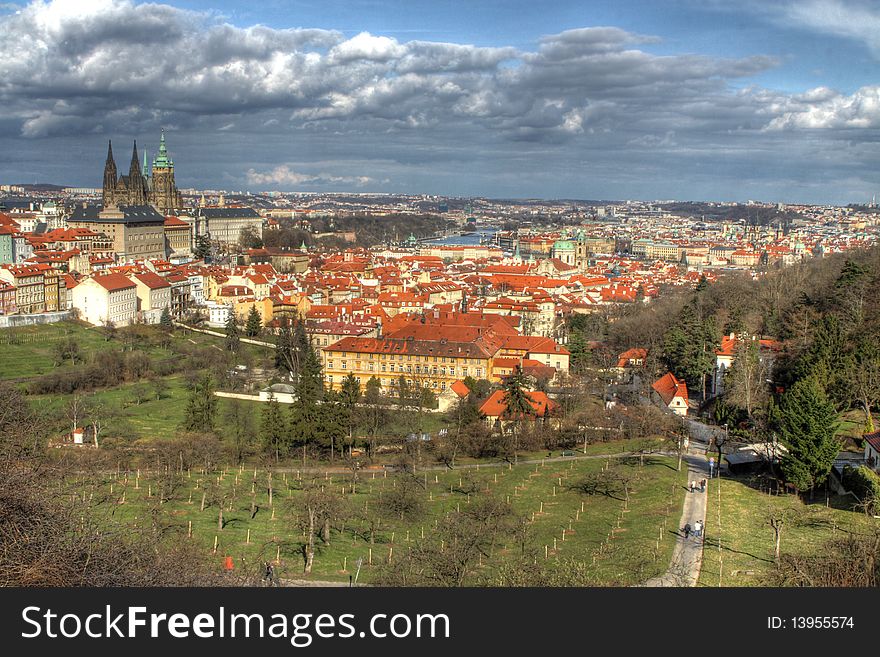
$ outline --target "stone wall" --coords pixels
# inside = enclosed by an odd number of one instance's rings
[[[54,323],[74,318],[71,311],[56,312],[22,315],[0,315],[0,328],[13,328]]]

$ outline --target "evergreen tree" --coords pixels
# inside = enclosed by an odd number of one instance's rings
[[[535,411],[530,402],[530,398],[528,394],[528,381],[520,366],[517,366],[512,374],[505,379],[502,388],[504,392],[503,399],[505,406],[501,419],[510,421],[512,428],[512,442],[514,463],[518,462],[518,452],[520,423],[527,417],[535,415]]]
[[[505,418],[518,420],[529,415],[534,415],[534,409],[531,404],[528,394],[529,383],[520,366],[516,366],[514,373],[507,377],[504,381],[502,388],[504,392],[503,401],[506,407],[504,413]]]
[[[182,427],[183,431],[196,432],[213,432],[215,427],[218,403],[214,393],[215,387],[213,379],[210,375],[204,375],[195,384],[191,390],[185,410],[185,415]]]
[[[381,400],[381,384],[379,380],[376,376],[372,376],[365,385],[364,398],[366,403],[379,403]]]
[[[662,355],[665,365],[679,378],[684,379],[692,389],[701,389],[705,398],[706,377],[713,372],[715,361],[714,351],[718,344],[718,336],[713,316],[704,317],[699,310],[696,299],[685,306],[675,326],[668,330],[664,336]]]
[[[246,321],[245,332],[248,337],[256,337],[262,332],[262,321],[255,305],[252,306]]]
[[[412,396],[411,386],[403,375],[398,377],[395,392],[395,400],[400,409],[402,409],[411,404]]]
[[[349,373],[343,380],[340,392],[340,400],[347,408],[353,408],[360,398],[360,385],[357,379],[353,374]]]
[[[280,321],[280,326],[275,353],[275,367],[286,374],[296,374],[296,361],[293,340],[293,335],[289,321],[285,316]]]
[[[237,325],[234,311],[230,309],[225,326],[225,335],[226,333],[225,346],[228,351],[237,352],[240,342],[238,325]]]
[[[276,463],[279,461],[280,457],[287,454],[289,434],[285,419],[279,403],[273,398],[265,406],[262,413],[261,432],[261,440],[266,451],[274,455]]]
[[[578,330],[574,330],[569,333],[569,337],[567,347],[571,355],[571,368],[573,373],[578,374],[584,373],[590,362],[590,353],[584,333]]]
[[[171,316],[169,308],[166,306],[163,310],[161,314],[160,321],[160,327],[166,331],[170,331],[173,329],[173,325]]]
[[[298,322],[294,331],[294,348],[298,365],[297,372],[297,396],[299,401],[306,405],[313,404],[320,400],[323,392],[323,377],[321,363],[308,338],[303,322]]]
[[[774,424],[780,440],[788,451],[782,455],[780,466],[787,481],[793,484],[801,491],[810,490],[824,483],[841,446],[835,436],[838,424],[838,416],[818,382],[813,377],[797,381],[783,396],[780,403],[774,412]]]

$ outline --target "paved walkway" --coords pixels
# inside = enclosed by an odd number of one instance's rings
[[[688,481],[697,481],[707,477],[707,488],[705,493],[699,491],[698,487],[694,493],[686,492],[682,515],[676,533],[676,541],[670,566],[664,575],[650,579],[643,585],[650,587],[695,587],[699,577],[702,558],[704,531],[702,536],[685,538],[682,528],[688,523],[693,527],[697,520],[702,521],[705,528],[706,508],[706,501],[709,489],[708,466],[705,456],[688,454],[685,459],[688,465]]]

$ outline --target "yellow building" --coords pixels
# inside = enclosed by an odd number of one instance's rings
[[[454,382],[468,376],[476,378],[488,378],[492,376],[492,361],[496,348],[480,340],[472,342],[456,342],[445,340],[430,341],[401,338],[370,338],[348,337],[322,349],[324,371],[326,383],[334,389],[339,389],[344,378],[350,374],[354,375],[362,387],[374,376],[379,380],[382,390],[389,393],[401,376],[412,386],[428,388],[437,393],[444,391]]]

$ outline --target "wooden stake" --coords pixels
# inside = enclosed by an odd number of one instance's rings
[[[246,544],[250,544],[250,528],[247,529]]]
[[[215,535],[213,549],[213,553],[216,554],[218,545],[218,539],[217,535]]]

